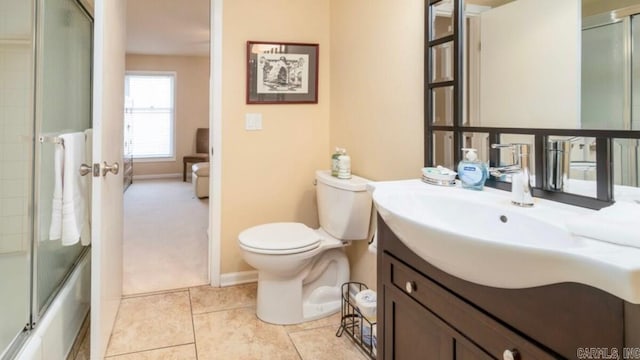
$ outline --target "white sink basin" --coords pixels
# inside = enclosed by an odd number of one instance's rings
[[[592,210],[537,199],[534,208],[520,208],[510,204],[510,193],[493,189],[486,189],[480,192],[457,188],[445,188],[425,184],[418,180],[372,183],[370,187],[377,210],[388,226],[406,246],[426,261],[444,271],[462,279],[483,285],[504,288],[524,288],[566,282],[582,283],[604,290],[633,303],[640,304],[640,249],[617,245],[572,235],[565,228],[564,221],[572,217],[590,214]]]

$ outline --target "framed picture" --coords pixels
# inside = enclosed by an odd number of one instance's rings
[[[288,104],[303,103],[316,104],[318,100],[318,60],[319,44],[265,42],[247,41],[247,85],[246,100],[247,104]]]

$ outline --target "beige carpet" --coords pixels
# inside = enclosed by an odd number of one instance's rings
[[[124,194],[123,294],[129,295],[196,286],[208,283],[208,241],[207,237],[208,219],[208,199],[199,199],[195,197],[190,183],[183,182],[178,179],[163,179],[161,180],[145,180],[135,181]]]

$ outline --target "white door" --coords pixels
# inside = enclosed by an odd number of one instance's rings
[[[117,175],[109,172],[104,177],[101,173],[93,177],[92,202],[92,256],[91,295],[91,359],[103,359],[120,302],[122,290],[122,249],[123,227],[123,181],[121,171]],[[93,162],[100,164],[103,169],[105,163],[111,165],[122,162],[123,140],[125,49],[125,0],[95,0],[94,16],[94,48],[93,125],[94,129]]]

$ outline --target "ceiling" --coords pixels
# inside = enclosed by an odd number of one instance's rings
[[[127,0],[127,44],[126,49],[129,54],[165,55],[209,55],[209,0]]]

